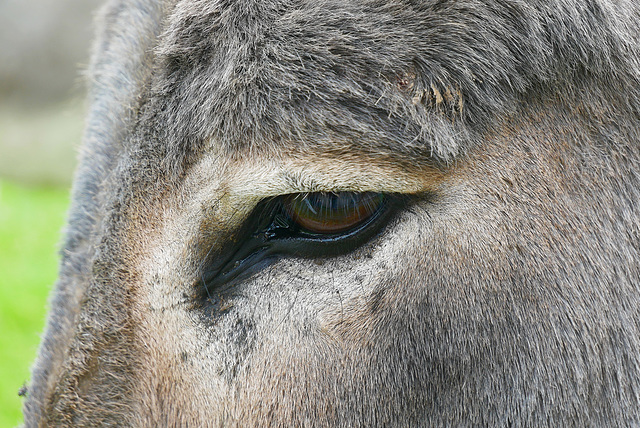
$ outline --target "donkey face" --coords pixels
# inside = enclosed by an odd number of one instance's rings
[[[637,208],[640,195],[638,9],[632,2],[356,1],[315,1],[113,0],[105,7],[92,64],[90,106],[81,164],[76,179],[59,280],[25,408],[26,425],[385,426],[627,425],[640,423],[640,219]]]

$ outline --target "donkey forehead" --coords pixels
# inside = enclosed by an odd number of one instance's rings
[[[334,150],[352,151],[354,145],[373,153],[393,153],[411,160],[426,158],[448,161],[472,144],[498,115],[513,112],[519,99],[535,88],[540,99],[545,99],[541,91],[553,92],[559,84],[572,86],[573,77],[565,64],[587,69],[595,76],[608,76],[616,65],[610,60],[614,53],[599,40],[615,39],[622,43],[626,39],[586,5],[558,5],[557,14],[536,5],[499,5],[462,1],[442,6],[441,2],[397,0],[389,2],[359,1],[239,1],[181,0],[173,7],[155,50],[156,72],[151,85],[151,97],[156,100],[154,109],[161,111],[163,132],[171,139],[199,143],[214,141],[228,149],[294,146],[309,147],[329,146]],[[561,19],[564,15],[573,16],[570,24]]]
[[[415,109],[411,94],[396,90],[398,70],[408,68],[409,60],[393,53],[375,54],[369,49],[376,44],[369,28],[342,28],[347,23],[344,19],[317,30],[311,30],[300,21],[311,20],[314,11],[274,10],[268,2],[252,4],[246,16],[232,6],[223,9],[215,2],[188,2],[179,4],[158,47],[158,58],[162,71],[155,77],[152,96],[162,101],[154,107],[168,113],[165,121],[172,124],[174,138],[192,134],[200,144],[214,143],[233,150],[280,150],[286,146],[309,147],[330,146],[333,151],[347,152],[356,143],[371,152],[396,153],[404,148],[408,151],[431,151],[430,145],[419,140],[422,126],[407,115],[399,110]],[[381,44],[377,50],[388,50],[389,46]],[[346,37],[348,31],[360,33]]]
[[[356,146],[367,152],[402,155],[407,159],[433,158],[447,161],[460,152],[472,140],[468,122],[478,123],[483,112],[500,110],[500,100],[486,94],[498,92],[478,83],[498,82],[494,75],[507,73],[518,59],[511,55],[505,43],[518,44],[518,35],[510,34],[511,40],[495,40],[495,58],[480,58],[479,49],[486,50],[486,38],[480,42],[471,36],[467,44],[449,42],[475,30],[472,16],[454,9],[447,11],[447,18],[426,3],[418,9],[402,2],[306,2],[244,1],[229,3],[199,0],[179,2],[173,10],[156,50],[157,72],[154,77],[151,96],[156,100],[155,109],[164,112],[163,127],[170,137],[180,139],[190,135],[200,142],[213,141],[227,148],[280,148],[284,146],[315,147],[330,146],[331,150],[349,152]],[[514,82],[526,78],[514,76]],[[455,50],[443,46],[458,46]]]

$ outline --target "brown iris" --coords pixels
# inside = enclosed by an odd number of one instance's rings
[[[306,231],[319,234],[333,234],[345,232],[362,224],[378,212],[384,202],[384,195],[380,193],[373,193],[341,192],[333,193],[317,192],[319,193],[298,194],[287,197],[283,203],[287,213],[296,224]]]

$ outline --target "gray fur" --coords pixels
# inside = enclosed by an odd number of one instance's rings
[[[631,1],[315,1],[110,0],[103,10],[89,78],[91,95],[81,164],[77,172],[59,279],[25,406],[25,425],[94,426],[632,426],[640,424],[640,60],[640,8]],[[322,260],[282,257],[225,293],[206,295],[200,281],[203,267],[228,251],[244,217],[256,203],[251,194],[233,194],[234,185],[245,178],[234,165],[257,165],[267,160],[284,165],[297,157],[325,169],[324,157],[361,166],[393,183],[424,179],[424,191],[375,238],[350,253]],[[378,165],[398,164],[406,180]],[[349,178],[335,167],[337,190]]]

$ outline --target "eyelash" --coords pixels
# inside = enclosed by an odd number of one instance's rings
[[[352,232],[378,214],[380,210],[384,208],[385,194],[368,192],[363,193],[347,192],[337,193],[310,193],[286,195],[282,197],[276,198],[276,202],[274,220],[284,220],[290,231],[310,237],[314,236],[318,239],[325,239]]]

